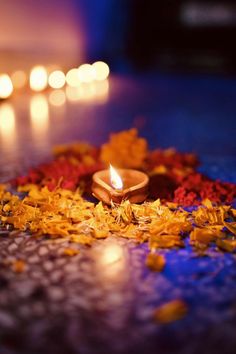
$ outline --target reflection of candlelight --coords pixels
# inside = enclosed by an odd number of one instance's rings
[[[124,251],[121,245],[113,241],[109,241],[107,244],[103,244],[102,248],[96,253],[96,264],[98,268],[98,272],[97,273],[100,278],[104,283],[104,285],[110,285],[116,283],[122,283],[127,280],[127,272],[124,272],[126,265],[126,260]],[[113,282],[111,284],[110,280],[107,284],[107,279],[109,279]]]
[[[56,91],[52,91],[49,96],[49,101],[52,105],[57,106],[62,106],[65,102],[66,101],[65,92],[62,90],[54,90]]]
[[[120,176],[117,172],[110,163],[110,180],[112,187],[116,190],[122,190],[123,188],[123,184],[122,180]]]
[[[48,76],[47,78],[47,73],[46,69],[42,66],[36,66],[31,70],[30,77],[30,88],[35,91],[40,91],[44,90],[47,86]]]
[[[32,97],[30,103],[30,112],[33,131],[35,132],[35,136],[39,136],[46,133],[48,129],[49,121],[49,114],[48,103],[46,97],[42,94],[37,94]]]
[[[123,254],[123,252],[122,247],[117,244],[109,244],[103,248],[103,250],[101,254],[100,260],[103,265],[109,265],[116,262],[122,258]]]
[[[68,100],[73,102],[74,101],[80,100],[82,102],[107,103],[106,102],[108,98],[109,90],[109,84],[108,80],[105,80],[100,82],[82,83],[77,87],[73,87],[67,86],[66,89],[66,96]]]
[[[7,98],[11,95],[13,91],[13,87],[12,82],[10,78],[7,74],[4,74],[0,75],[0,100],[1,98],[3,99]]]
[[[14,111],[11,105],[6,103],[5,103],[0,106],[0,130],[3,136],[7,136],[7,138],[11,137],[15,132],[15,116]]]
[[[68,100],[73,102],[74,101],[80,100],[82,102],[91,101],[95,100],[96,89],[95,88],[94,83],[84,84],[85,83],[81,84],[77,87],[71,87],[67,86],[66,89],[66,95]]]
[[[79,99],[82,101],[95,101],[95,95],[96,91],[95,88],[95,84],[93,83],[88,83],[86,84],[84,83],[80,85],[79,90]]]
[[[15,114],[12,105],[8,104],[9,103],[5,103],[0,106],[0,132],[4,146],[9,147],[15,148],[15,135],[16,131],[15,126]]]
[[[73,87],[67,86],[66,89],[66,96],[68,100],[72,102],[76,101],[80,99],[80,88],[78,87]]]
[[[107,102],[109,93],[109,82],[107,78],[106,80],[100,81],[98,81],[94,83],[96,91],[95,98],[97,103],[99,103],[103,104]]]

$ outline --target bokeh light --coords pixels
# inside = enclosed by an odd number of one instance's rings
[[[2,74],[1,76],[0,74],[0,99],[4,99],[9,97],[12,94],[13,90],[13,86],[10,76],[6,74]]]
[[[66,89],[66,96],[68,100],[72,102],[76,101],[80,99],[81,91],[80,87],[73,87],[67,86]]]
[[[61,106],[65,103],[66,99],[66,96],[64,91],[62,90],[55,90],[51,92],[49,96],[49,100],[50,104],[52,104],[54,106]]]
[[[102,253],[100,257],[100,262],[104,265],[109,265],[120,260],[123,256],[123,250],[121,246],[117,244],[110,244],[105,246]]]
[[[33,96],[32,97],[30,103],[30,109],[31,119],[33,123],[37,128],[37,129],[41,130],[41,126],[44,125],[48,125],[48,118],[49,114],[48,103],[46,97],[42,94],[38,94]]]
[[[78,86],[79,85],[78,70],[77,68],[72,68],[74,69],[69,70],[66,75],[66,82],[69,86],[74,87]]]
[[[85,84],[86,83],[81,84],[80,89],[80,97],[81,101],[94,101],[95,96],[96,92],[95,83],[91,82],[93,83],[89,83]]]
[[[89,83],[95,80],[96,73],[94,67],[92,65],[88,64],[82,64],[78,69],[78,77],[80,82],[85,83]]]
[[[107,284],[113,287],[115,283],[118,283],[126,281],[126,275],[128,274],[125,270],[127,266],[125,254],[123,249],[121,245],[112,241],[108,243],[103,245],[102,249],[98,250],[101,252],[96,253],[96,264],[98,272],[98,275],[101,281],[104,285]]]
[[[35,91],[40,91],[44,90],[47,86],[48,81],[48,77],[46,69],[42,66],[36,66],[31,70],[30,77],[30,88]]]
[[[107,79],[105,80],[96,82],[95,84],[96,89],[96,93],[95,98],[97,103],[104,104],[108,101],[109,95],[109,80]]]
[[[92,64],[93,69],[94,67],[95,73],[95,79],[99,81],[106,80],[109,75],[110,72],[109,67],[105,62],[101,61],[98,61]]]
[[[13,72],[11,76],[12,83],[14,88],[19,89],[23,88],[26,84],[27,80],[27,76],[25,72],[22,70],[18,70],[14,72]]]
[[[39,146],[41,150],[41,151],[49,149],[48,144],[48,143],[50,131],[49,126],[50,128],[49,111],[49,106],[47,97],[43,94],[41,93],[37,93],[32,96],[30,102],[30,110],[31,126],[33,138],[33,141],[34,145]]]
[[[12,137],[12,136],[15,132],[15,116],[13,108],[10,104],[6,103],[5,103],[0,106],[0,131],[3,137],[7,138],[8,139]]]
[[[66,80],[65,78],[65,74],[60,70],[56,70],[51,73],[50,74],[48,80],[49,85],[51,88],[58,89],[62,88],[65,84]]]

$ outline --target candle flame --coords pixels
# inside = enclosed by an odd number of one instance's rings
[[[0,99],[4,99],[9,97],[12,94],[13,90],[13,86],[11,78],[6,74],[2,74],[1,76],[0,74]]]
[[[32,90],[37,92],[42,91],[45,89],[46,89],[48,81],[48,77],[46,68],[42,66],[36,66],[31,70],[30,75],[29,81],[30,83],[30,87]]]
[[[122,190],[123,188],[123,184],[122,180],[120,176],[111,164],[110,165],[110,179],[112,187],[117,190]]]

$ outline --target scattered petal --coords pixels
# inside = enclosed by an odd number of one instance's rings
[[[186,316],[186,315],[188,311],[188,307],[186,303],[182,300],[173,300],[160,306],[154,311],[154,320],[157,322],[164,324],[172,323],[173,322],[181,319]]]

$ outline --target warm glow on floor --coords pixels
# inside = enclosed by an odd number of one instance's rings
[[[95,95],[96,91],[95,84],[93,83],[89,83],[87,84],[81,84],[80,88],[80,99],[83,101],[87,101],[94,100]]]
[[[109,71],[110,73],[109,67],[105,62],[101,61],[98,61],[92,64],[93,69],[94,67],[95,73],[95,79],[99,81],[106,80],[109,75]]]
[[[45,68],[42,66],[36,66],[31,70],[30,77],[30,88],[35,91],[40,91],[44,90],[47,86],[48,80],[47,72]]]
[[[0,75],[0,100],[1,98],[3,99],[7,98],[11,95],[13,91],[13,87],[12,82],[10,78],[7,74],[4,74]]]
[[[49,86],[52,88],[57,89],[62,88],[65,84],[66,80],[65,75],[61,70],[57,70],[50,73],[48,80]]]
[[[123,256],[123,251],[122,247],[117,244],[112,244],[104,246],[103,251],[101,255],[101,259],[100,260],[103,265],[109,265],[120,260]]]
[[[15,116],[14,111],[12,105],[8,104],[9,103],[5,103],[0,106],[0,131],[3,137],[8,139],[12,137],[12,136],[15,132]]]
[[[32,96],[30,103],[30,109],[31,121],[34,129],[36,133],[41,132],[48,128],[49,111],[48,107],[48,103],[46,97],[42,94],[39,94]]]
[[[88,64],[82,64],[78,69],[78,73],[79,81],[83,83],[87,83],[92,82],[95,78],[96,74],[95,70],[92,65]]]
[[[56,91],[52,91],[49,96],[49,100],[50,104],[54,105],[55,106],[60,106],[64,104],[66,100],[66,96],[64,91],[62,90],[54,90]]]
[[[109,95],[109,82],[107,78],[106,80],[95,82],[95,86],[96,90],[95,98],[97,103],[104,104],[107,102]]]

